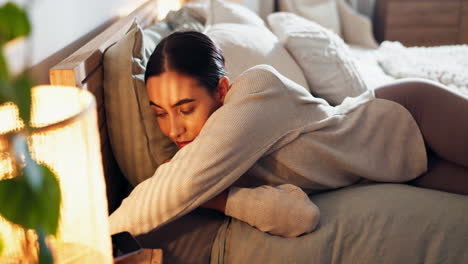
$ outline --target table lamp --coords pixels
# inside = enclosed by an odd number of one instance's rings
[[[46,163],[57,176],[61,191],[62,199],[57,237],[47,237],[47,243],[53,254],[55,263],[112,263],[112,250],[109,231],[107,202],[100,149],[96,105],[93,95],[87,91],[73,87],[51,86],[40,86],[32,88],[31,124],[34,129],[31,134],[27,135],[29,147],[33,158],[39,163]],[[4,248],[0,258],[0,263],[32,263],[37,259],[36,252],[35,233],[31,231],[25,231],[0,217],[0,230],[4,243]],[[0,106],[0,179],[13,178],[13,162],[8,150],[8,134],[20,130],[23,124],[18,117],[18,108],[12,103],[6,103]],[[32,260],[28,261],[27,255],[32,255]]]

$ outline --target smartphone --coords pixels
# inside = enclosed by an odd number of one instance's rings
[[[127,258],[128,257],[141,252],[142,248],[136,239],[128,232],[121,232],[111,236],[112,240],[113,252],[114,263],[118,263],[118,262]]]

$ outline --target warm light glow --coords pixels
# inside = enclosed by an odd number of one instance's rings
[[[180,9],[183,4],[186,1],[182,0],[178,1],[179,0],[158,0],[157,3],[157,19],[160,20],[166,17],[167,14],[172,10],[174,11]]]
[[[18,107],[10,102],[0,105],[0,135],[5,134],[9,132],[21,129],[25,124],[18,118],[19,116]],[[14,172],[13,165],[13,161],[9,152],[9,146],[7,138],[0,136],[0,179],[7,179],[12,177]],[[0,234],[4,234],[1,232],[0,230]]]
[[[23,122],[18,118],[19,116],[19,112],[18,107],[14,104],[10,102],[8,102],[1,105],[0,106],[0,134],[4,134],[7,132],[20,129],[24,126]]]
[[[83,92],[78,89],[61,89],[60,87],[38,86],[32,89],[32,110],[31,125],[34,127],[43,127],[55,123],[57,123],[75,115],[81,111],[84,107],[90,103],[87,99],[90,99],[85,96],[80,96]]]
[[[12,178],[14,170],[13,164],[10,155],[2,151],[0,154],[0,178],[3,179],[7,179]],[[0,148],[3,148],[3,146],[0,146]]]
[[[57,263],[112,263],[111,247],[108,223],[107,199],[105,193],[105,185],[101,160],[96,109],[93,96],[89,92],[70,87],[62,87],[42,86],[33,89],[32,119],[31,124],[35,127],[41,127],[53,125],[52,129],[48,129],[34,133],[28,139],[33,158],[38,162],[48,164],[57,175],[60,183],[62,197],[61,218],[57,237],[49,240]],[[24,239],[24,232],[0,219],[0,232],[4,240],[5,250],[0,259],[0,263],[16,263],[24,253],[22,248]],[[5,139],[5,135],[0,133],[0,157],[9,157]],[[5,178],[11,162],[3,160],[0,164],[0,178]],[[0,116],[14,115],[10,106],[0,108]],[[12,131],[14,127],[5,128],[3,117],[0,131]],[[17,125],[19,122],[9,122]]]

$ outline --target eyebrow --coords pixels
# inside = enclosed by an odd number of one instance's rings
[[[180,106],[180,105],[188,103],[193,102],[196,100],[194,99],[184,99],[180,100],[176,103],[173,105],[171,106],[173,107]],[[152,106],[154,106],[162,109],[163,108],[152,101],[150,99],[149,104]]]

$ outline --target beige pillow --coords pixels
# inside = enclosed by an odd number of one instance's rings
[[[258,64],[267,64],[272,66],[282,74],[288,78],[294,81],[307,89],[309,89],[302,71],[273,33],[263,26],[239,24],[216,24],[208,30],[207,35],[223,50],[226,61],[226,68],[228,77],[232,80],[239,76],[244,71]]]
[[[341,23],[336,0],[280,0],[280,10],[282,11],[295,13],[315,22],[331,30],[340,36],[342,36],[341,27]]]
[[[159,165],[174,155],[178,148],[167,138],[163,135],[158,126],[152,110],[149,105],[144,80],[145,65],[148,59],[162,35],[170,32],[168,27],[164,28],[165,24],[161,23],[143,31],[137,23],[133,25],[127,35],[106,51],[104,55],[104,94],[108,132],[113,153],[123,173],[132,185],[136,185],[140,182],[151,176]]]
[[[212,5],[207,5],[207,12],[208,16],[206,25],[210,25],[224,23],[248,24],[261,26],[265,25],[264,21],[254,12],[248,8],[242,5],[228,1],[218,0],[211,1]]]
[[[268,15],[268,22],[270,27],[294,58],[303,71],[310,89],[311,93],[326,100],[333,105],[338,105],[347,97],[354,97],[359,95],[368,90],[351,56],[348,46],[344,43],[342,39],[331,31],[311,21],[292,13],[281,12]]]

